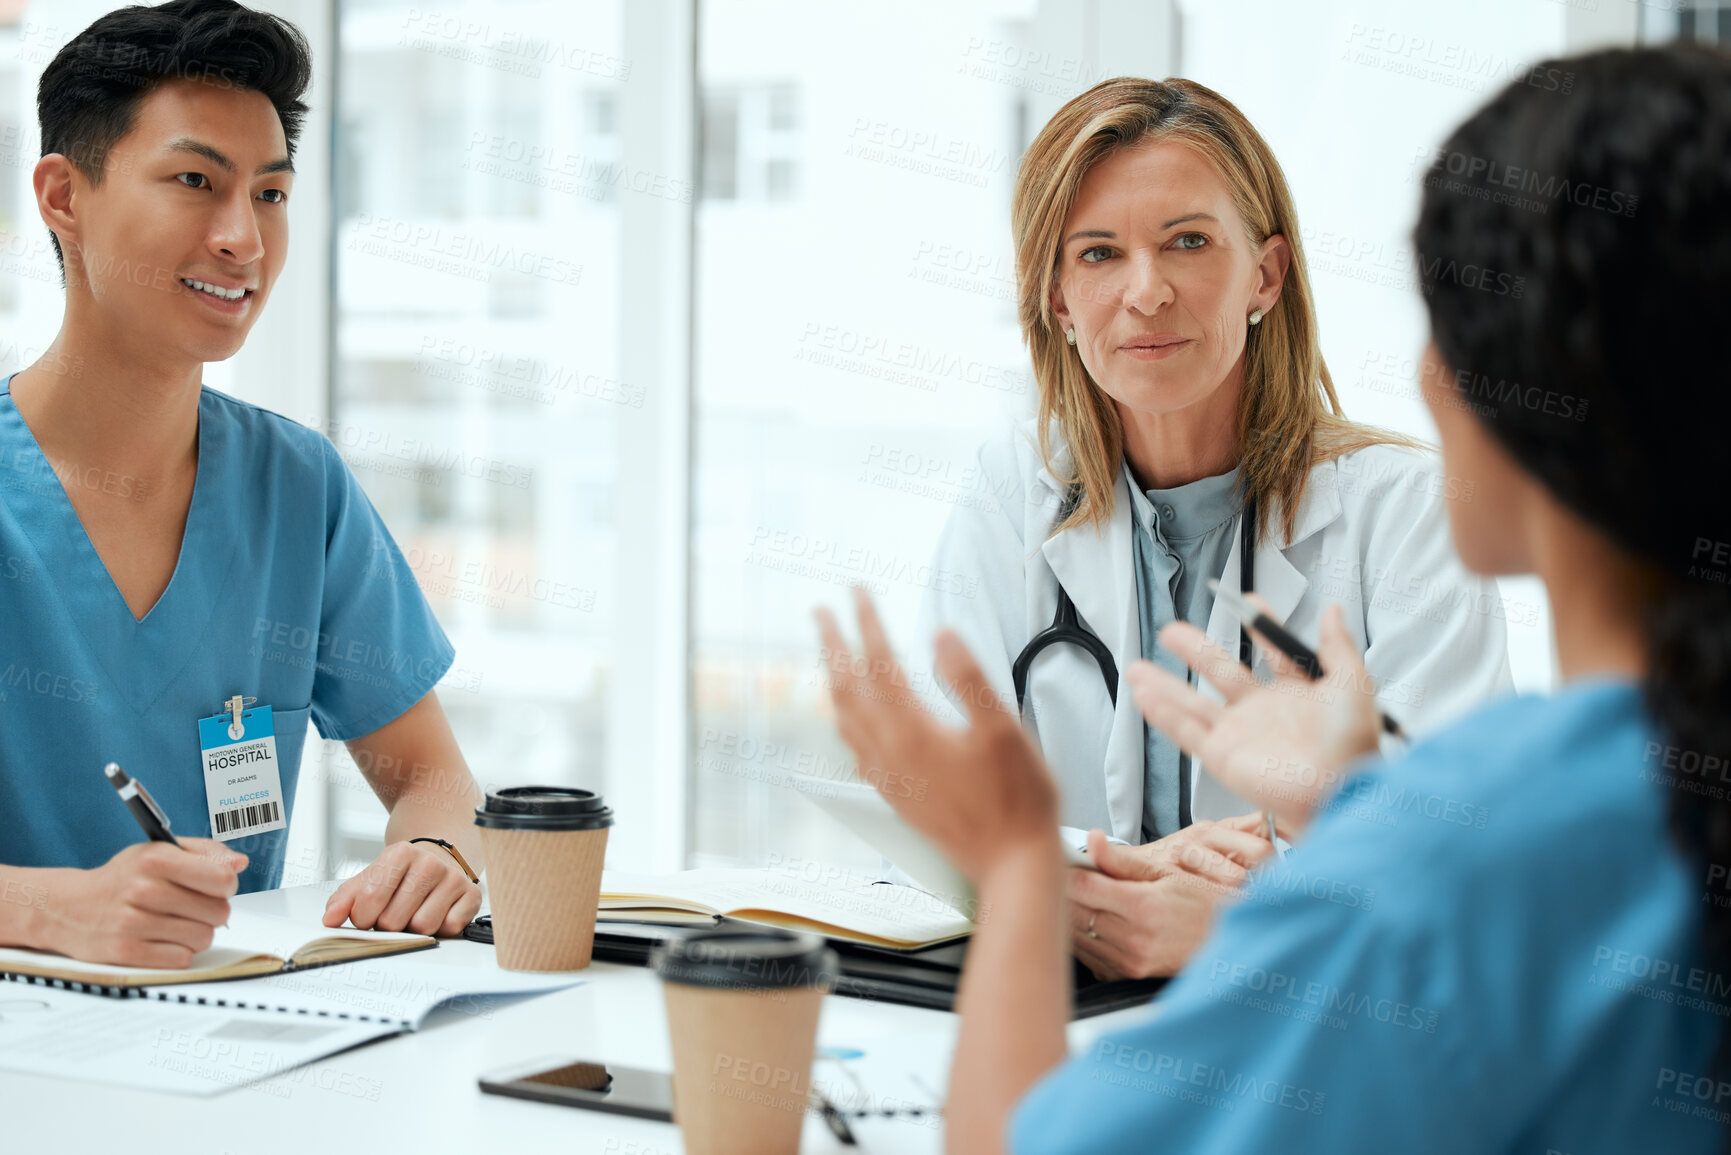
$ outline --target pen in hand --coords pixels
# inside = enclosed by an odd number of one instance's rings
[[[142,783],[131,777],[116,763],[110,762],[104,768],[104,773],[150,842],[165,842],[194,853],[176,839],[170,828],[170,820]],[[245,856],[239,856],[239,862],[245,862]],[[226,918],[222,926],[228,926]]]
[[[181,845],[171,832],[169,819],[140,782],[129,777],[117,763],[111,762],[104,767],[105,775],[142,829],[149,840]]]
[[[1286,857],[1286,850],[1281,847],[1277,832],[1273,812],[1264,810],[1263,815],[1265,820],[1268,840],[1270,844],[1275,850],[1278,857],[1283,861]]]
[[[1271,616],[1241,594],[1224,588],[1217,579],[1208,579],[1207,586],[1217,599],[1243,623],[1258,632],[1275,648],[1301,669],[1311,681],[1320,680],[1324,675],[1318,655]],[[1395,719],[1378,709],[1380,728],[1395,738],[1406,740],[1407,736]]]

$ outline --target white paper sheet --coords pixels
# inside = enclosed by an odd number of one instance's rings
[[[0,982],[0,1069],[193,1095],[212,1095],[283,1072],[363,1042],[397,1033],[398,1028],[377,1024],[300,1018],[262,1012],[161,1003],[141,998],[110,998],[20,982]]]
[[[126,997],[107,997],[22,981],[0,981],[0,1069],[204,1096],[262,1080],[359,1044],[418,1027],[436,1007],[483,1016],[494,1008],[489,996],[546,993],[580,984],[580,974],[532,974],[424,963],[411,956],[385,956],[284,974],[237,980],[152,987]]]
[[[402,1029],[415,1029],[435,1007],[446,1006],[460,1013],[484,1014],[489,1004],[484,996],[547,993],[583,983],[585,972],[533,973],[451,966],[422,961],[413,954],[362,959],[313,969],[241,980],[149,987],[150,994],[176,1002],[219,1001],[246,1009],[267,1008],[273,1015],[285,1010],[299,1018],[371,1021]]]
[[[943,1106],[947,1093],[948,1074],[955,1040],[950,1034],[935,1034],[872,1038],[855,1043],[826,1034],[821,1040],[812,1071],[813,1085],[843,1114],[862,1151],[876,1155],[936,1155],[943,1150]]]

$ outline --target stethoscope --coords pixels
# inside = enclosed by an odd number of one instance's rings
[[[1030,639],[1011,667],[1019,714],[1024,710],[1028,672],[1035,658],[1050,646],[1067,643],[1079,646],[1092,656],[1099,667],[1114,709],[1117,704],[1118,671],[1111,652],[1097,636],[1081,624],[1072,601],[1060,582],[1053,624]],[[1240,592],[1248,594],[1254,590],[1254,533],[1256,510],[1254,499],[1249,499],[1240,514]],[[1191,824],[1189,775],[1180,775],[1179,823],[1182,828]],[[1056,522],[1061,523],[1073,512],[1081,497],[1081,486],[1071,486]],[[1252,650],[1248,631],[1241,624],[1239,650],[1240,663],[1250,666]]]

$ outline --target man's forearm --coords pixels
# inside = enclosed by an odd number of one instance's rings
[[[53,900],[53,877],[64,872],[51,869],[0,866],[0,945],[36,949],[49,949],[45,939],[49,905]]]
[[[434,793],[409,792],[399,796],[391,807],[386,829],[386,844],[419,837],[440,837],[456,846],[477,875],[484,869],[481,841],[472,815],[481,800],[480,791],[465,770],[463,776],[468,779],[469,791],[466,795],[457,789]]]
[[[477,874],[483,869],[481,843],[472,817],[483,796],[466,764],[435,693],[431,692],[392,723],[347,744],[358,766],[389,814],[386,835],[387,844],[419,837],[440,837],[456,845]]]
[[[962,1020],[949,1090],[947,1142],[950,1151],[995,1152],[1003,1149],[1005,1125],[1014,1102],[1044,1073],[1063,1059],[1071,994],[1061,855],[1055,838],[1013,853],[980,885],[980,915],[969,948],[957,1004]]]

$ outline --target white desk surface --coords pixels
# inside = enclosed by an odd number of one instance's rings
[[[480,1015],[438,1011],[420,1031],[383,1039],[271,1079],[201,1098],[0,1071],[0,1148],[17,1153],[99,1152],[261,1155],[334,1155],[343,1152],[461,1155],[468,1152],[675,1155],[683,1150],[675,1125],[480,1093],[477,1077],[545,1056],[565,1055],[658,1070],[672,1069],[660,983],[647,968],[595,963],[577,988],[518,1000]],[[819,1029],[820,1042],[836,1045],[900,1035],[954,1034],[958,1019],[949,1013],[837,996],[826,999]],[[237,906],[319,922],[331,883],[239,896]],[[456,967],[493,968],[493,948],[461,940],[442,940],[438,948],[411,956],[418,961]],[[808,1117],[801,1154],[860,1152],[838,1143],[816,1117]],[[941,1150],[940,1133],[910,1124],[895,1155]],[[1136,1013],[1118,1012],[1071,1026],[1073,1047]]]

